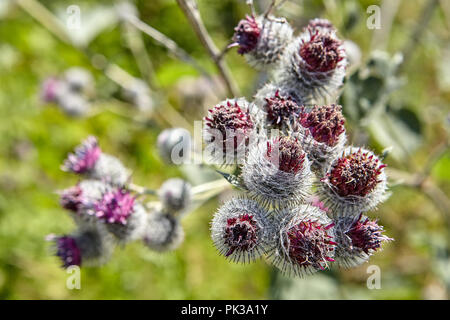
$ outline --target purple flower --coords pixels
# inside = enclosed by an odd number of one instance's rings
[[[340,61],[346,57],[342,53],[342,42],[337,39],[332,35],[326,33],[324,34],[316,32],[310,35],[310,40],[302,43],[299,53],[306,63],[306,68],[311,72],[327,72],[335,69]]]
[[[293,30],[285,19],[280,18],[260,16],[256,17],[252,16],[246,16],[246,18],[241,20],[236,28],[232,39],[233,43],[228,46],[228,48],[239,46],[238,53],[246,56],[248,63],[258,69],[262,69],[269,70],[274,68],[278,63],[283,54],[285,48],[292,39]]]
[[[65,171],[71,171],[75,173],[84,173],[92,169],[95,165],[97,161],[101,154],[101,150],[98,144],[96,137],[90,135],[82,144],[75,149],[75,153],[70,153],[64,163],[62,169]]]
[[[104,221],[109,224],[119,224],[126,225],[128,219],[133,212],[134,203],[135,199],[130,193],[122,189],[119,189],[105,193],[102,199],[94,205],[96,214],[96,216]]]
[[[227,219],[227,225],[225,229],[224,236],[224,241],[225,245],[229,246],[229,250],[225,254],[226,257],[230,256],[233,252],[237,249],[244,251],[249,251],[253,249],[258,243],[257,235],[259,228],[253,216],[249,214],[245,213],[238,216]]]
[[[278,267],[284,274],[303,276],[325,269],[329,267],[329,263],[334,261],[335,248],[337,244],[334,235],[334,224],[321,209],[308,205],[301,205],[290,209],[284,209],[275,213],[275,223],[276,227],[275,238],[275,245],[274,250],[269,257],[276,267]]]
[[[56,250],[56,255],[61,259],[63,268],[67,268],[73,265],[81,266],[82,258],[81,252],[79,247],[74,237],[68,236],[60,236],[48,235],[47,240],[55,242]]]
[[[267,159],[273,163],[278,165],[279,169],[284,172],[295,174],[299,173],[303,169],[303,165],[305,161],[306,153],[302,149],[300,144],[295,138],[291,137],[277,137],[272,140],[267,142]]]
[[[255,201],[243,198],[233,198],[222,205],[222,206],[216,213],[211,224],[211,235],[214,243],[220,254],[233,261],[239,263],[246,263],[254,261],[263,255],[268,250],[270,234],[272,230],[268,216],[268,211],[263,208]]]
[[[350,228],[345,234],[350,238],[352,242],[352,246],[356,247],[368,254],[377,250],[380,249],[383,241],[391,241],[394,240],[382,234],[384,231],[383,227],[378,224],[377,220],[370,220],[366,217],[363,217],[361,213],[358,218],[353,223]]]
[[[341,134],[345,132],[345,119],[341,113],[342,108],[340,105],[333,104],[321,106],[316,105],[310,112],[303,111],[301,112],[299,121],[301,125],[309,130],[309,132],[317,142],[324,143],[328,146],[332,147],[338,144]]]
[[[204,119],[207,127],[206,130],[212,129],[219,130],[222,135],[223,139],[226,139],[227,135],[232,131],[238,131],[242,136],[241,138],[247,137],[254,127],[254,124],[248,108],[245,102],[236,100],[227,100],[226,102],[220,103],[213,108],[208,110],[208,115]],[[226,150],[226,141],[224,140],[223,145],[224,153]],[[237,141],[235,141],[234,146],[236,149],[237,145]]]
[[[336,34],[328,29],[317,30],[313,31],[308,28],[287,46],[280,65],[280,69],[275,76],[275,81],[280,85],[295,91],[305,104],[326,103],[332,100],[337,91],[343,83],[347,62],[345,50],[342,42],[337,38]]]
[[[245,152],[245,147],[250,143],[251,137],[255,130],[256,126],[253,117],[251,104],[242,97],[237,99],[228,99],[221,102],[212,108],[208,110],[208,115],[204,118],[205,124],[203,131],[204,142],[209,150],[215,149],[214,155],[212,160],[220,164],[232,162],[241,160]]]
[[[251,198],[256,199],[265,206],[290,206],[298,204],[305,201],[310,195],[313,177],[310,167],[310,163],[306,153],[303,150],[298,140],[293,136],[278,136],[267,140],[263,140],[255,144],[250,146],[248,155],[242,168],[242,180]]]
[[[289,124],[289,121],[297,117],[301,110],[300,106],[290,97],[284,97],[280,95],[279,90],[276,90],[275,94],[272,96],[264,98],[266,102],[265,106],[267,114],[267,122],[271,125],[280,127],[285,124]]]
[[[55,102],[57,98],[58,92],[58,90],[61,84],[61,80],[58,79],[54,77],[49,77],[42,83],[41,88],[41,99],[45,102]]]
[[[241,20],[238,25],[235,29],[235,33],[233,37],[234,43],[231,45],[239,45],[238,54],[245,54],[251,51],[256,48],[261,31],[255,18],[252,15],[251,17],[247,15],[246,18]]]
[[[83,204],[83,194],[81,187],[78,185],[71,187],[62,191],[60,197],[60,203],[62,207],[66,209],[71,211],[78,212],[82,206]]]
[[[377,220],[371,220],[361,213],[356,217],[350,216],[338,217],[334,220],[336,224],[335,231],[335,239],[338,244],[336,248],[335,258],[338,265],[348,268],[357,266],[369,260],[370,256],[381,250],[384,242],[393,241],[394,239],[390,238],[383,234],[385,229],[379,224]]]
[[[330,252],[333,252],[333,248],[336,244],[327,230],[333,227],[334,224],[324,225],[316,221],[304,220],[293,226],[287,230],[287,243],[284,245],[289,249],[288,253],[293,262],[294,263],[300,266],[311,266],[318,269],[323,270],[327,267],[327,262],[332,262],[335,260],[330,256]]]
[[[386,165],[380,162],[380,160],[370,152],[359,149],[358,150],[337,159],[333,167],[329,173],[327,173],[327,177],[337,194],[342,197],[353,196],[363,197],[372,192],[381,181],[380,177]]]

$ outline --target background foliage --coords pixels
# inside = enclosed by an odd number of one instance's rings
[[[450,287],[449,213],[446,207],[423,190],[425,182],[439,188],[441,197],[450,194],[450,152],[444,148],[448,144],[450,101],[450,11],[447,1],[437,1],[429,22],[417,39],[417,43],[411,42],[423,9],[430,1],[398,1],[390,29],[387,24],[377,31],[366,28],[367,7],[380,1],[287,1],[281,11],[298,31],[313,17],[329,18],[340,31],[341,38],[352,40],[361,47],[364,73],[355,73],[347,79],[347,88],[340,101],[347,116],[350,141],[369,146],[380,153],[385,147],[394,146],[386,161],[390,167],[410,174],[405,176],[392,173],[392,197],[371,215],[379,217],[387,232],[396,241],[386,245],[383,252],[372,257],[369,263],[380,266],[382,274],[382,290],[368,290],[366,285],[368,263],[356,269],[327,271],[304,280],[288,280],[262,261],[244,266],[231,264],[217,254],[209,237],[209,222],[220,198],[211,199],[185,219],[186,240],[176,252],[165,254],[152,253],[138,243],[117,250],[109,264],[103,267],[82,269],[82,290],[68,290],[65,284],[68,275],[59,266],[43,237],[50,233],[68,233],[74,227],[71,220],[59,206],[56,191],[76,183],[76,177],[63,173],[59,167],[67,153],[89,134],[97,135],[104,150],[119,157],[133,172],[134,182],[156,189],[166,178],[178,176],[193,177],[192,169],[168,167],[162,163],[154,146],[158,132],[171,125],[155,118],[139,124],[125,116],[134,113],[130,106],[117,103],[120,89],[95,68],[84,54],[57,39],[13,1],[2,1],[0,11],[0,299],[254,299],[277,298],[415,299],[430,298],[447,299]],[[171,57],[149,37],[143,37],[145,45],[154,68],[159,95],[167,96],[170,103],[190,121],[200,120],[207,105],[216,101],[206,94],[198,73],[194,68]],[[71,66],[82,66],[92,71],[96,79],[96,103],[99,107],[120,109],[122,114],[106,111],[85,119],[70,119],[54,106],[44,105],[39,101],[39,83],[47,76],[60,73]],[[172,38],[208,70],[215,73],[216,69],[174,0],[135,1],[142,20]],[[227,44],[237,23],[249,11],[244,1],[232,0],[213,1],[199,0],[199,7],[207,27],[219,49]],[[119,25],[110,21],[88,45],[92,52],[100,53],[136,77],[141,75]],[[243,58],[232,51],[225,57],[243,95],[252,97],[260,76],[245,63]],[[389,58],[407,48],[408,59],[398,70],[388,64],[371,59],[374,48],[386,49]],[[100,17],[107,15],[111,1],[77,1],[84,17],[95,10]],[[444,149],[430,167],[430,177],[421,185],[407,182],[427,166],[429,157],[439,148]],[[41,0],[44,5],[64,20],[67,6],[73,2]],[[214,87],[218,96],[224,96],[224,89]],[[166,103],[158,103],[156,107],[164,113]],[[256,4],[266,6],[266,0]]]

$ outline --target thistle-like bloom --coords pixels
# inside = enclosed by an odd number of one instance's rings
[[[222,205],[220,209],[215,214],[211,224],[211,235],[214,243],[220,254],[234,262],[239,263],[248,263],[256,260],[267,251],[271,228],[268,216],[268,212],[252,200],[240,198],[230,200]]]
[[[135,198],[128,192],[120,188],[104,194],[102,199],[95,204],[96,217],[105,223],[108,230],[120,241],[124,242],[137,239],[141,236],[145,227],[146,219],[146,214],[145,210],[141,204],[135,201]]]
[[[335,32],[326,32],[312,31],[308,28],[286,48],[286,52],[283,56],[283,62],[276,76],[276,82],[281,85],[296,90],[304,102],[309,104],[315,102],[327,103],[335,96],[338,88],[342,85],[345,73],[347,63],[345,51],[342,43],[336,36]]]
[[[271,83],[268,83],[257,92],[255,96],[255,104],[261,109],[264,114],[265,125],[270,128],[280,129],[286,132],[291,129],[293,124],[298,117],[301,111],[301,108],[299,104],[299,98],[296,97],[295,93],[286,88],[281,88]]]
[[[371,220],[367,217],[360,214],[357,218],[353,217],[340,217],[335,220],[336,225],[335,230],[335,237],[338,244],[336,248],[336,252],[335,256],[337,264],[347,268],[354,267],[368,261],[369,257],[381,249],[383,242],[392,241],[393,239],[383,235],[384,230],[383,227],[378,224],[377,220]]]
[[[114,185],[123,186],[129,178],[130,174],[129,172],[118,159],[110,155],[103,153],[102,152],[95,137],[90,136],[79,146],[75,149],[75,153],[70,153],[62,166],[62,170],[79,174],[83,174],[89,178],[104,181]]]
[[[54,241],[56,249],[55,255],[59,257],[62,263],[62,268],[67,268],[73,265],[77,266],[81,266],[82,260],[81,250],[80,249],[75,238],[75,237],[67,235],[63,236],[55,236],[51,235],[47,237],[47,241]]]
[[[157,145],[158,151],[162,159],[168,164],[181,164],[189,159],[191,150],[191,135],[187,129],[181,128],[170,128],[162,131],[158,136],[157,141]]]
[[[79,174],[85,173],[93,169],[101,154],[102,153],[97,140],[95,136],[89,136],[82,144],[75,149],[75,153],[70,153],[65,161],[63,165],[63,171],[70,171]]]
[[[299,54],[306,63],[304,66],[309,72],[327,72],[335,69],[337,65],[344,57],[340,51],[344,49],[341,48],[342,43],[329,34],[322,34],[316,31],[314,34],[310,34],[309,40],[303,42],[299,49]]]
[[[99,202],[95,204],[96,216],[108,223],[113,223],[125,225],[132,212],[134,204],[135,199],[130,193],[122,189],[118,189],[113,191],[107,192]]]
[[[180,246],[184,239],[184,232],[179,220],[171,215],[160,212],[153,212],[148,215],[145,229],[142,238],[145,245],[151,249],[160,252],[164,252],[174,250]]]
[[[238,53],[241,54],[245,54],[255,49],[257,45],[261,32],[261,30],[256,20],[253,16],[248,16],[247,14],[246,18],[241,20],[238,25],[235,29],[235,33],[233,37],[235,44],[239,46]]]
[[[286,209],[275,213],[276,223],[276,236],[274,240],[274,246],[269,257],[272,263],[284,273],[289,276],[293,275],[302,277],[327,268],[329,263],[335,261],[333,260],[336,244],[334,237],[334,224],[323,211],[316,207],[306,205],[302,205],[291,209]]]
[[[55,251],[55,255],[59,257],[62,263],[62,268],[67,268],[74,265],[79,266],[83,265],[90,266],[97,266],[103,264],[109,259],[114,248],[111,238],[103,228],[99,227],[80,228],[77,232],[71,235],[58,236],[52,235],[47,236],[47,240],[54,242]]]
[[[192,200],[191,184],[181,179],[175,178],[167,180],[163,183],[158,191],[159,198],[163,206],[164,210],[173,215],[181,215],[189,206]]]
[[[375,154],[370,151],[361,148],[347,147],[331,164],[324,177],[320,180],[318,193],[322,199],[330,209],[333,216],[340,216],[355,215],[372,209],[387,198],[387,181],[384,169],[386,167]]]
[[[283,19],[279,19],[272,17],[265,18],[261,16],[257,18],[246,16],[246,18],[240,21],[238,25],[235,29],[235,33],[233,37],[234,43],[230,46],[239,46],[238,53],[245,54],[248,62],[253,66],[259,69],[269,69],[278,64],[286,46],[292,39],[293,30],[287,22]]]
[[[300,132],[302,146],[307,153],[309,158],[312,162],[313,169],[320,170],[326,168],[331,160],[335,158],[343,149],[346,141],[345,126],[344,128],[345,120],[341,112],[342,108],[338,105],[333,104],[322,106],[314,106],[308,113],[304,108],[299,116],[299,120],[295,129],[296,131]]]
[[[251,146],[248,156],[242,168],[242,178],[245,186],[248,191],[250,196],[267,206],[292,206],[304,201],[308,198],[310,191],[313,177],[310,168],[310,163],[298,140],[295,137],[286,136],[272,138]]]
[[[248,103],[243,97],[238,99],[228,99],[218,104],[213,108],[208,111],[208,115],[204,118],[205,124],[203,131],[203,137],[206,144],[206,150],[213,163],[222,164],[226,164],[235,163],[241,161],[245,155],[246,149],[251,137],[255,130],[256,124],[256,108]]]
[[[63,190],[59,192],[60,196],[60,203],[62,207],[74,213],[76,217],[82,218],[79,222],[86,219],[91,221],[95,214],[94,205],[97,201],[101,200],[105,193],[111,190],[111,187],[107,184],[101,181],[93,180],[83,180],[74,186]]]
[[[78,212],[82,209],[84,202],[83,192],[79,185],[74,186],[66,189],[60,192],[60,203],[63,208],[69,210],[69,211]]]

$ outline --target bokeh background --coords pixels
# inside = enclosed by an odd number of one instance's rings
[[[65,25],[68,5],[77,4],[81,9],[82,32],[72,39],[75,46],[62,41],[44,26],[46,20],[35,1],[19,0],[1,0],[0,5],[0,299],[367,299],[448,299],[450,286],[449,224],[450,156],[448,149],[450,115],[450,3],[444,0],[378,1],[289,0],[278,11],[299,31],[314,17],[328,18],[335,24],[342,39],[350,40],[360,48],[360,63],[351,68],[341,99],[351,142],[368,146],[380,153],[387,147],[393,147],[386,159],[391,171],[391,198],[373,213],[395,241],[385,245],[383,251],[373,256],[368,264],[349,270],[332,269],[303,280],[285,278],[263,261],[243,266],[230,263],[216,253],[209,236],[209,222],[223,195],[207,201],[183,220],[187,239],[177,251],[164,254],[152,253],[139,242],[117,249],[110,262],[101,268],[82,268],[81,290],[67,290],[66,285],[67,275],[43,238],[50,233],[70,233],[74,223],[59,205],[56,191],[75,184],[78,178],[59,170],[63,159],[82,139],[92,134],[98,137],[103,150],[119,157],[133,172],[134,182],[155,189],[167,178],[181,176],[196,184],[212,176],[192,167],[168,166],[162,162],[155,147],[156,137],[166,127],[189,124],[201,119],[205,109],[227,95],[224,87],[208,81],[192,66],[173,57],[150,37],[134,32],[131,36],[146,49],[136,55],[127,29],[117,20],[112,1],[39,1]],[[94,76],[96,84],[91,104],[98,112],[83,118],[68,117],[55,105],[42,103],[39,97],[40,85],[46,77],[60,74],[72,66],[87,68]],[[142,20],[174,40],[218,81],[216,68],[174,0],[134,1]],[[249,10],[242,0],[199,0],[198,5],[208,31],[219,48],[226,47],[238,22]],[[131,105],[123,101],[119,85],[110,79],[101,68],[105,58],[133,76],[148,81],[155,101],[153,115],[140,113]],[[250,98],[264,77],[250,68],[233,49],[225,57],[242,95]],[[381,271],[381,290],[369,290],[366,285],[368,265],[378,265]],[[371,14],[366,11],[371,4],[381,6],[381,29],[370,30],[365,22]],[[268,1],[254,1],[260,11],[268,5]]]

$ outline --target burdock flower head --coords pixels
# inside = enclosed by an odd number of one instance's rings
[[[107,192],[99,202],[95,206],[96,212],[96,216],[101,219],[108,223],[113,223],[125,225],[128,219],[131,215],[133,208],[135,199],[130,193],[122,189],[118,189],[113,191]]]
[[[95,204],[96,217],[105,223],[107,228],[118,240],[123,241],[135,240],[140,237],[145,226],[145,220],[146,214],[145,210],[141,204],[135,201],[135,198],[126,190],[119,188],[104,194],[102,199]]]
[[[245,156],[245,150],[256,127],[256,109],[243,98],[238,99],[228,99],[218,104],[208,111],[208,115],[204,119],[205,125],[203,131],[204,142],[206,143],[206,149],[211,157],[212,161],[219,164],[224,164],[235,163],[237,158],[238,162]]]
[[[158,195],[161,202],[163,206],[164,210],[173,215],[179,216],[186,211],[190,204],[192,200],[192,190],[191,184],[184,180],[176,178],[173,178],[168,180],[163,183],[158,191]]]
[[[269,83],[260,89],[255,96],[255,104],[261,109],[264,114],[264,120],[267,127],[279,129],[286,131],[291,129],[292,125],[299,116],[301,109],[299,105],[299,98],[296,97],[295,93],[285,88],[279,87],[271,83]]]
[[[329,32],[307,29],[300,36],[287,47],[282,66],[277,74],[277,82],[285,86],[295,88],[307,104],[313,101],[327,102],[335,95],[338,88],[342,85],[347,63],[345,51],[342,42],[337,38],[335,33],[330,31]]]
[[[318,169],[326,167],[329,161],[335,158],[343,149],[346,141],[345,128],[345,119],[342,114],[340,105],[330,104],[332,105],[314,106],[308,113],[304,108],[300,114],[296,129],[301,133],[301,142],[303,147],[308,154],[310,160],[312,160],[313,168]]]
[[[340,265],[348,268],[356,266],[368,261],[369,257],[381,249],[383,242],[392,241],[393,239],[383,235],[384,230],[382,226],[379,225],[377,220],[371,220],[367,217],[360,214],[357,218],[353,217],[339,217],[336,221],[335,234],[338,245],[336,249],[336,263]]]
[[[82,261],[82,257],[80,249],[75,238],[75,237],[67,235],[63,236],[55,236],[51,235],[47,237],[47,241],[54,241],[56,249],[55,255],[59,257],[62,263],[62,268],[67,268],[73,265],[77,266],[81,266]]]
[[[172,215],[156,211],[148,214],[146,225],[142,238],[145,245],[150,249],[160,252],[170,251],[179,247],[182,243],[184,239],[184,231],[179,220]]]
[[[335,69],[340,61],[344,59],[344,55],[342,53],[342,43],[331,35],[315,32],[314,34],[310,34],[309,40],[302,43],[299,49],[299,53],[300,55],[306,63],[304,66],[309,72],[327,72]]]
[[[121,186],[125,184],[129,177],[130,173],[117,158],[102,152],[95,137],[90,136],[79,146],[76,148],[74,153],[70,153],[62,166],[62,170],[79,174],[82,174],[89,178],[104,181],[112,184]]]
[[[333,260],[336,244],[334,237],[334,224],[326,215],[323,211],[316,207],[306,205],[302,205],[291,209],[285,209],[275,214],[276,222],[276,235],[273,250],[269,257],[273,264],[284,273],[290,276],[295,275],[301,277],[327,268],[329,263],[335,261]]]
[[[309,161],[298,140],[292,136],[283,136],[261,141],[250,148],[248,156],[242,168],[242,178],[245,186],[248,191],[250,196],[256,199],[265,205],[282,205],[284,206],[295,205],[307,199],[309,195],[312,182],[312,175]]]
[[[47,236],[47,241],[51,241],[54,243],[55,251],[55,255],[59,257],[62,263],[62,267],[67,268],[71,266],[81,266],[82,264],[88,266],[100,265],[106,262],[110,257],[114,247],[110,237],[104,229],[96,227],[89,227],[85,228],[82,228],[73,234],[60,236],[52,235]]]
[[[93,169],[100,156],[102,152],[98,144],[97,138],[93,136],[89,136],[82,144],[75,149],[75,153],[70,153],[65,161],[63,165],[63,171],[70,171],[79,174],[86,173]]]
[[[233,37],[234,44],[239,46],[238,53],[241,54],[245,54],[255,49],[257,45],[261,32],[261,30],[256,20],[253,16],[248,16],[247,14],[246,18],[241,20],[238,25],[235,29],[235,33]]]
[[[75,186],[68,188],[64,190],[60,193],[60,203],[62,207],[70,211],[77,212],[81,210],[84,204],[83,192],[79,185],[75,185]]]
[[[245,263],[252,262],[266,252],[268,244],[271,229],[268,218],[268,213],[253,200],[236,198],[224,203],[214,216],[211,226],[211,235],[214,243],[220,254],[233,261],[239,263]]]
[[[387,180],[384,170],[385,166],[375,154],[370,151],[361,148],[347,147],[331,164],[324,177],[320,180],[319,187],[319,194],[331,211],[334,216],[338,216],[355,215],[375,208],[377,204],[386,199]]]
[[[100,200],[107,191],[111,190],[111,187],[107,184],[101,181],[93,180],[83,180],[74,186],[63,190],[59,192],[60,196],[60,203],[63,208],[74,214],[72,216],[77,224],[95,224],[97,220],[95,214],[94,206],[96,202]]]
[[[235,33],[233,37],[233,43],[229,46],[239,46],[238,53],[245,54],[247,59],[250,64],[259,69],[265,69],[274,67],[278,63],[285,48],[292,38],[293,31],[289,24],[283,19],[279,19],[272,17],[265,18],[262,16],[256,17],[250,16],[246,16],[246,18],[240,21],[238,25],[235,29]]]

